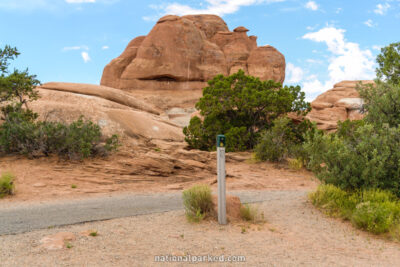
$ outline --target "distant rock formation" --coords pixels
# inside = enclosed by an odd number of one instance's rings
[[[200,89],[204,87],[206,82],[218,74],[229,75],[243,69],[246,74],[258,77],[263,80],[272,80],[283,83],[285,76],[285,58],[278,50],[271,46],[257,47],[257,36],[247,36],[248,29],[244,27],[238,27],[231,32],[224,21],[219,17],[214,15],[190,15],[181,17],[168,15],[161,18],[147,36],[139,36],[132,40],[121,55],[113,60],[104,68],[101,85],[123,89],[170,89],[174,90],[185,89]]]
[[[320,95],[311,103],[312,110],[306,117],[312,121],[317,123],[317,127],[322,130],[333,131],[337,130],[337,122],[347,120],[345,119],[355,120],[362,119],[364,115],[360,113],[363,104],[363,100],[360,97],[356,89],[356,85],[360,82],[363,84],[373,84],[374,82],[370,80],[361,80],[359,81],[343,81],[335,84],[333,89],[331,89]]]

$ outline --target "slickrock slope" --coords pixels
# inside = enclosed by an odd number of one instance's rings
[[[77,119],[82,115],[86,118],[91,120],[99,124],[106,135],[116,133],[136,139],[157,139],[164,140],[183,141],[182,128],[174,124],[166,117],[158,116],[162,112],[150,104],[137,99],[124,91],[108,87],[88,84],[64,83],[47,83],[36,89],[39,91],[40,97],[37,101],[30,103],[32,109],[40,114],[42,120],[59,121],[69,123]]]
[[[283,83],[285,76],[285,58],[280,52],[271,46],[257,47],[257,36],[247,36],[248,29],[244,27],[238,27],[231,32],[224,21],[219,17],[214,15],[190,15],[181,17],[168,15],[160,19],[147,36],[140,36],[132,40],[121,55],[113,60],[105,67],[101,81],[101,85],[128,90],[133,89],[158,90],[162,89],[169,90],[200,89],[205,86],[207,81],[218,74],[228,75],[243,69],[246,73],[264,80],[271,79]]]
[[[335,84],[333,89],[331,89],[320,95],[311,103],[312,111],[306,117],[312,121],[316,122],[319,129],[330,131],[337,130],[337,121],[343,121],[347,119],[354,120],[360,119],[364,116],[360,112],[363,104],[363,100],[360,97],[356,89],[356,85],[361,82],[363,84],[373,84],[374,82],[370,80],[363,80],[361,81],[343,81]]]

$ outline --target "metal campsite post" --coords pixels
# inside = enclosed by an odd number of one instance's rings
[[[218,220],[219,224],[223,224],[223,225],[227,224],[226,213],[226,189],[225,180],[226,176],[225,171],[225,155],[226,137],[223,135],[218,135],[217,138],[217,164],[218,176],[217,180],[218,184]]]

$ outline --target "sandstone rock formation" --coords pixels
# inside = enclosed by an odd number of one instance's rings
[[[161,112],[153,106],[142,101],[138,100],[131,95],[121,90],[95,85],[68,83],[46,83],[37,89],[41,98],[29,104],[31,108],[40,115],[40,120],[59,121],[70,123],[77,119],[82,115],[86,118],[98,123],[106,136],[115,133],[137,139],[157,139],[164,140],[183,141],[182,129],[165,118],[157,115]]]
[[[42,85],[41,88],[44,89],[82,94],[80,95],[96,96],[108,100],[130,107],[148,112],[153,114],[160,115],[160,110],[154,107],[127,94],[122,91],[112,88],[108,87],[89,84],[72,83],[54,82],[50,82]]]
[[[101,81],[101,85],[123,89],[146,89],[150,90],[169,89],[177,90],[182,89],[200,89],[205,86],[207,81],[218,74],[228,75],[242,69],[248,74],[258,77],[263,80],[271,79],[283,83],[285,75],[285,58],[280,52],[271,46],[257,47],[256,36],[248,36],[246,27],[238,27],[231,32],[224,21],[219,17],[214,15],[190,15],[181,17],[168,15],[160,19],[147,36],[141,36],[134,39],[129,43],[125,50],[118,58],[114,59],[105,67]]]
[[[335,84],[333,89],[331,89],[320,95],[311,103],[312,109],[310,113],[306,117],[312,121],[317,123],[317,127],[322,130],[333,131],[337,129],[337,122],[347,120],[345,119],[355,120],[360,119],[364,116],[360,112],[364,101],[360,98],[355,86],[360,82],[363,84],[372,84],[375,82],[368,80],[363,81],[343,81]]]

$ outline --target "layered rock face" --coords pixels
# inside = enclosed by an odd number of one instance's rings
[[[335,84],[333,89],[331,89],[320,95],[311,103],[312,109],[310,113],[306,117],[312,121],[317,123],[317,127],[322,130],[333,131],[337,130],[337,122],[347,120],[347,119],[354,120],[362,119],[364,114],[360,113],[364,101],[360,97],[356,89],[357,84],[361,83],[364,84],[372,84],[375,82],[368,80],[364,80],[362,81],[343,81]]]
[[[59,121],[65,123],[70,123],[76,120],[82,115],[99,125],[105,135],[109,136],[115,133],[121,136],[126,136],[136,140],[141,140],[152,139],[156,140],[183,141],[184,137],[181,128],[171,123],[169,119],[160,116],[160,111],[152,105],[134,98],[130,94],[120,90],[103,86],[86,84],[50,82],[42,85],[35,89],[39,92],[40,98],[36,101],[29,104],[31,108],[40,115],[40,120],[55,121]]]
[[[263,80],[273,80],[283,83],[285,76],[285,58],[280,52],[271,46],[257,47],[257,36],[248,36],[246,27],[238,27],[232,33],[220,17],[213,15],[190,15],[181,17],[168,15],[161,18],[147,36],[141,36],[134,39],[129,43],[125,50],[119,57],[114,59],[105,67],[101,81],[101,85],[123,89],[151,89],[155,90],[164,89],[178,90],[183,89],[200,89],[204,87],[206,82],[218,74],[229,75],[243,69],[246,74],[258,77]]]

